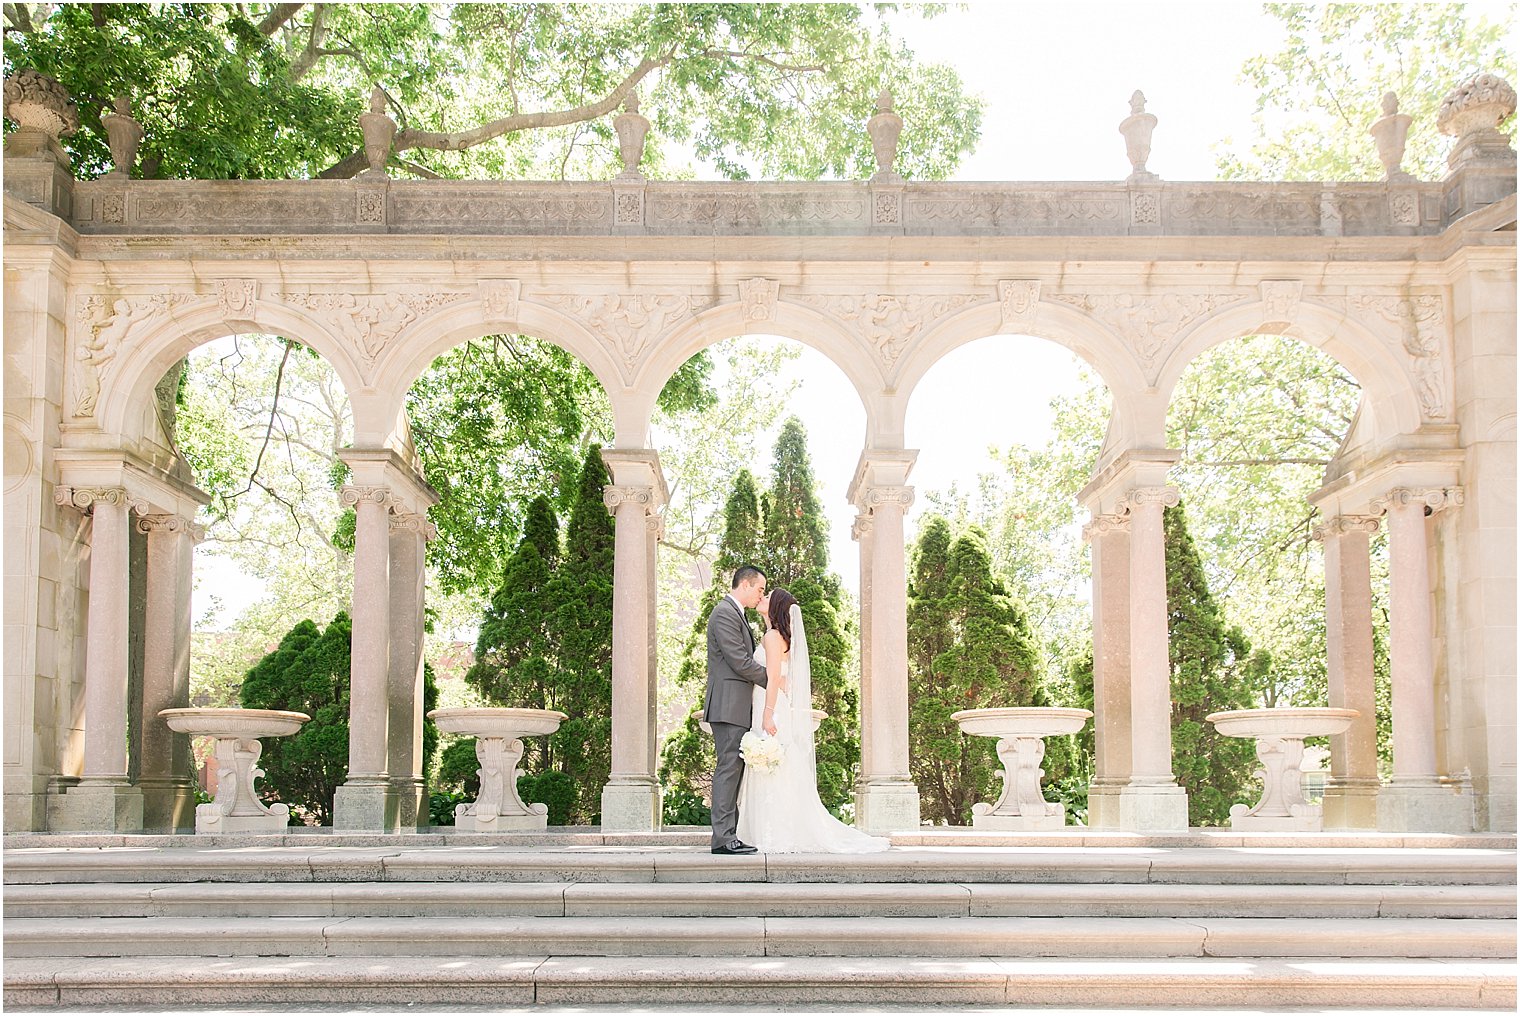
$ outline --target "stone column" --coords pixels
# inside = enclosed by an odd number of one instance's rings
[[[658,774],[659,758],[658,724],[659,720],[658,655],[658,557],[659,545],[665,533],[663,516],[649,513],[645,518],[646,530],[646,602],[649,606],[646,611],[647,631],[646,707],[645,724],[649,734],[646,740],[645,771],[654,776]],[[659,818],[663,818],[663,793],[656,783],[656,790],[660,797]]]
[[[874,605],[871,588],[873,545],[872,534],[872,516],[863,509],[857,516],[852,527],[852,536],[859,545],[859,662],[860,693],[859,700],[859,731],[862,759],[869,758],[872,750],[872,726],[866,719],[873,715],[875,686],[872,679],[871,656],[871,621]],[[857,779],[853,793],[858,816],[865,779],[863,764],[861,776]]]
[[[195,827],[193,766],[188,735],[171,731],[158,711],[189,706],[191,603],[194,547],[205,531],[191,520],[172,514],[152,514],[137,520],[137,530],[147,535],[148,549],[143,700],[140,721],[142,733],[139,785],[144,795],[144,822],[146,830],[165,831]]]
[[[1377,516],[1334,516],[1315,528],[1312,536],[1323,544],[1326,591],[1326,619],[1328,698],[1330,707],[1356,709],[1360,714],[1345,734],[1331,736],[1331,771],[1323,802],[1324,829],[1376,829],[1376,801],[1378,790],[1374,669],[1369,543],[1379,524]]]
[[[1463,503],[1460,488],[1395,489],[1373,503],[1374,510],[1385,510],[1390,539],[1390,669],[1392,692],[1393,779],[1377,796],[1377,825],[1383,831],[1437,832],[1471,832],[1471,803],[1440,782],[1436,750],[1435,687],[1431,587],[1425,514]]]
[[[402,832],[430,825],[423,774],[423,706],[425,546],[436,534],[436,528],[423,513],[395,512],[389,518],[390,590],[389,614],[390,650],[388,686],[388,774],[392,793],[397,803],[397,825]]]
[[[909,771],[908,704],[908,666],[906,624],[906,562],[904,516],[914,497],[913,488],[902,485],[872,485],[860,490],[861,504],[871,513],[870,553],[870,712],[862,714],[862,727],[870,730],[868,755],[863,750],[861,779],[856,799],[856,826],[875,835],[918,828],[920,821],[919,794]]]
[[[1119,825],[1122,830],[1138,832],[1181,832],[1187,829],[1187,804],[1185,791],[1177,785],[1171,766],[1170,670],[1163,509],[1177,504],[1180,496],[1174,487],[1132,488],[1124,498],[1130,520],[1129,588],[1130,644],[1131,770],[1129,782],[1119,793]]]
[[[78,785],[69,788],[50,810],[50,828],[61,831],[135,831],[143,828],[143,797],[140,789],[129,785],[127,747],[129,588],[129,513],[144,508],[121,488],[58,488],[55,493],[57,502],[91,513],[89,614],[87,620],[85,682],[83,771]]]
[[[1128,514],[1096,514],[1083,531],[1091,546],[1092,562],[1094,761],[1094,777],[1089,787],[1087,824],[1094,829],[1119,829],[1119,794],[1129,781],[1131,772],[1130,633],[1130,538]]]
[[[614,485],[604,487],[604,503],[615,518],[615,540],[613,622],[611,771],[602,795],[602,830],[609,832],[648,832],[660,828],[662,799],[654,764],[650,663],[650,613],[655,606],[651,596],[651,532],[646,520],[656,502],[654,486]]]
[[[391,611],[390,536],[389,514],[396,500],[385,486],[345,486],[340,492],[342,503],[356,508],[354,592],[352,610],[349,764],[347,778],[335,793],[334,830],[390,832],[396,828],[396,802],[389,782],[387,737]]]

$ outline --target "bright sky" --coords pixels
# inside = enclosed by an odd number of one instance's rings
[[[1148,168],[1169,180],[1207,180],[1215,178],[1213,145],[1230,133],[1246,134],[1256,94],[1235,81],[1246,58],[1275,48],[1282,36],[1256,3],[1194,2],[1065,3],[979,2],[930,20],[900,19],[908,40],[922,59],[954,65],[968,89],[986,99],[981,142],[954,177],[963,180],[1122,180],[1131,171],[1117,124],[1129,114],[1129,97],[1138,88],[1146,94],[1148,111],[1159,117]],[[1062,347],[1038,339],[1005,337],[964,346],[938,364],[913,394],[907,421],[907,445],[921,451],[910,481],[918,493],[909,526],[928,504],[925,494],[959,481],[965,490],[977,474],[991,468],[988,445],[1042,444],[1050,435],[1050,399],[1077,386],[1076,358]],[[830,516],[832,564],[850,590],[858,589],[858,552],[849,532],[855,512],[844,498],[862,447],[864,412],[848,380],[824,355],[806,349],[792,368],[801,385],[793,407],[808,428],[823,503]],[[755,462],[759,476],[768,472],[768,444]]]

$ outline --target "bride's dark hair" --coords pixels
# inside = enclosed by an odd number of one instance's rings
[[[768,618],[769,625],[782,634],[789,652],[792,644],[792,635],[790,615],[790,607],[798,601],[787,589],[778,587],[770,591]]]

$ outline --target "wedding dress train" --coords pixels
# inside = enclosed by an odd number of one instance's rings
[[[783,663],[783,673],[798,696],[795,704],[786,690],[778,693],[773,715],[778,737],[786,747],[779,767],[767,773],[747,765],[743,775],[738,796],[738,838],[765,853],[823,852],[836,853],[873,853],[889,849],[889,839],[871,836],[835,819],[822,804],[818,794],[811,710],[811,694],[805,643],[798,607],[792,606],[793,640],[791,659]],[[760,734],[767,689],[754,688],[751,729]],[[755,650],[757,662],[764,663],[764,646]]]

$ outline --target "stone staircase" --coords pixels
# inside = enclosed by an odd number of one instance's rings
[[[1513,838],[1398,839],[1264,838],[1021,837],[945,836],[927,833],[895,837],[892,852],[861,857],[802,855],[713,857],[700,834],[356,837],[297,835],[272,838],[10,836],[5,848],[4,999],[6,1007],[295,1004],[701,1004],[761,998],[771,1005],[882,1004],[1422,1008],[1512,1009],[1515,1001],[1515,858]]]

